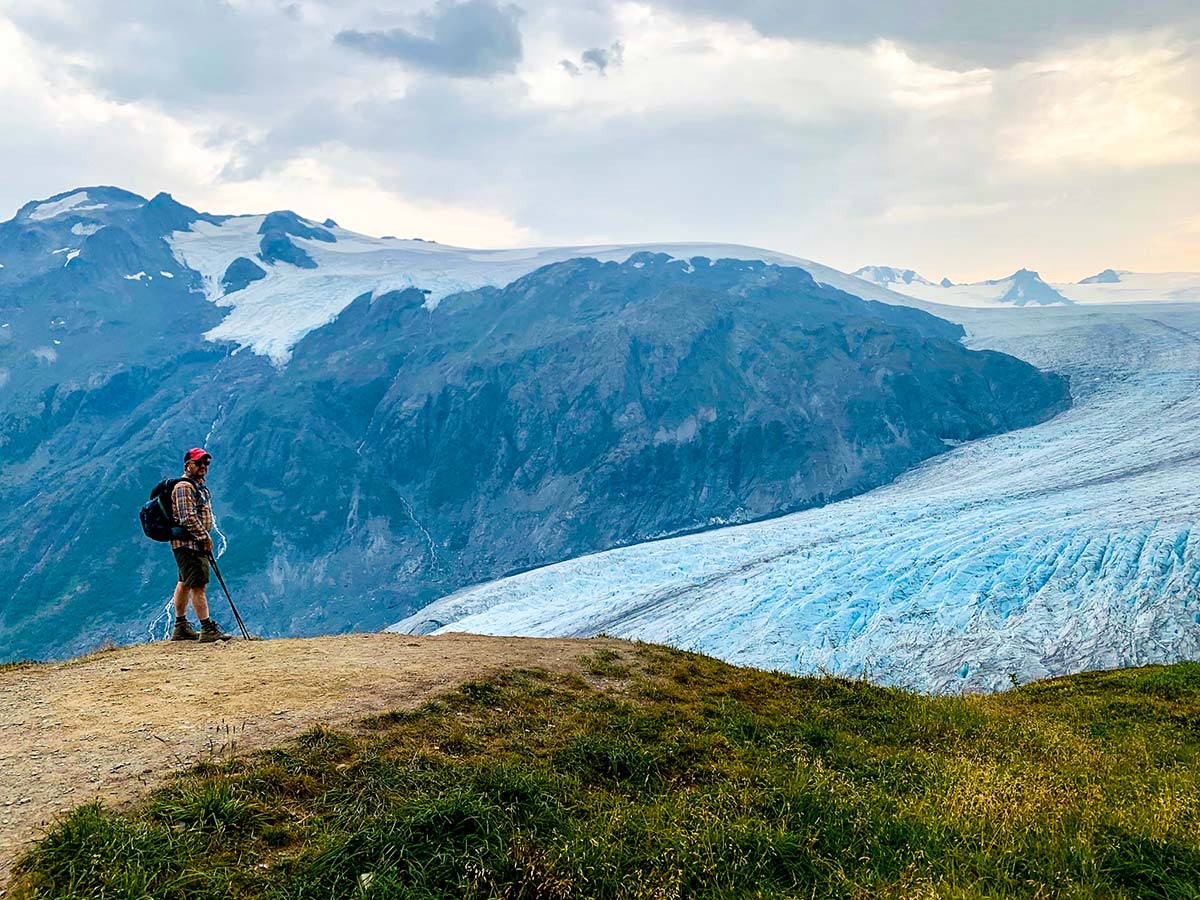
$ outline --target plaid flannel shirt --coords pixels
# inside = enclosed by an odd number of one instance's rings
[[[185,548],[201,552],[207,552],[208,535],[214,524],[211,506],[211,496],[203,481],[199,481],[199,492],[189,481],[178,481],[172,492],[172,503],[176,519],[182,527],[195,537],[191,540],[171,540],[172,549]]]

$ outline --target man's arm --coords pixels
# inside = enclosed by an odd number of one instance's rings
[[[199,502],[196,488],[188,482],[182,481],[177,484],[174,492],[173,501],[176,517],[180,525],[198,542],[203,546],[211,548],[211,541],[207,532],[204,528],[199,515]]]

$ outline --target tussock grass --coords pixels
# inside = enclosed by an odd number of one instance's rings
[[[987,697],[933,698],[841,679],[792,677],[736,667],[664,648],[633,645],[622,651],[600,651],[585,661],[583,679],[522,670],[471,683],[422,709],[374,717],[350,732],[316,728],[285,747],[197,767],[130,812],[87,805],[66,816],[20,864],[10,896],[20,898],[473,898],[1157,898],[1175,900],[1200,897],[1200,663],[1099,673],[1045,681]]]

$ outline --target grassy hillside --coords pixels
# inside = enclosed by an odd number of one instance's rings
[[[1200,663],[1090,674],[1045,681],[986,697],[933,698],[832,678],[798,678],[746,669],[659,647],[631,645],[624,651],[597,651],[585,679],[526,670],[471,684],[415,712],[384,715],[347,732],[312,730],[294,744],[243,758],[204,764],[170,783],[137,809],[120,812],[89,804],[74,811],[19,863],[10,898],[433,898],[1023,897],[1200,898]]]

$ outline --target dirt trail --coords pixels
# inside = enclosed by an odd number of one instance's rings
[[[145,795],[171,772],[199,760],[281,743],[317,724],[346,724],[371,714],[416,706],[464,681],[506,668],[538,667],[557,672],[581,671],[580,657],[621,642],[606,640],[499,638],[471,635],[424,637],[379,633],[305,639],[201,645],[189,642],[138,645],[66,662],[0,671],[0,897],[14,859],[58,813],[96,798],[119,805]]]

